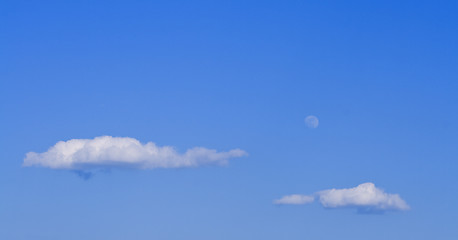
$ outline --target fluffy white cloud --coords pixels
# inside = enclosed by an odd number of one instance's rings
[[[230,158],[248,155],[245,151],[239,149],[235,149],[225,152],[219,152],[215,150],[201,147],[197,147],[189,149],[183,154],[178,153],[173,147],[167,146],[160,147],[151,142],[144,144],[133,138],[125,137],[100,136],[93,139],[74,139],[66,141],[60,141],[43,153],[28,152],[24,160],[23,166],[39,166],[57,169],[86,170],[101,168],[110,168],[121,167],[145,169],[160,168],[169,168],[192,167],[209,164],[226,164]]]
[[[354,188],[325,190],[318,193],[320,203],[325,207],[329,208],[348,207],[352,207],[352,206],[378,210],[407,210],[410,208],[403,199],[402,200],[398,194],[389,194],[378,188],[377,189],[373,183],[363,183]]]
[[[314,201],[314,197],[312,196],[295,194],[294,195],[290,195],[282,197],[281,199],[275,200],[274,201],[275,204],[283,204],[298,205],[310,203]]]
[[[314,198],[318,199],[322,206],[326,208],[333,208],[354,207],[364,211],[376,211],[399,210],[407,210],[410,208],[404,200],[397,194],[389,194],[378,188],[372,183],[363,183],[354,188],[338,189],[332,189],[320,191],[314,194],[314,197],[306,195],[294,195],[286,196],[273,202],[280,204],[305,204],[313,202]]]

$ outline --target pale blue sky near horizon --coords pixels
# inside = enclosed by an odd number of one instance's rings
[[[455,239],[458,234],[458,162],[458,15],[458,1],[241,1],[225,2],[203,1],[3,1],[0,8],[0,152],[0,239],[356,239]],[[58,141],[82,138],[92,138],[104,135],[135,138],[144,143],[151,141],[161,146],[174,146],[181,152],[196,146],[225,151],[239,147],[249,153],[246,157],[231,159],[227,166],[202,166],[194,168],[139,170],[119,169],[97,173],[86,181],[70,171],[21,166],[27,152],[44,152]],[[365,182],[372,182],[389,193],[398,193],[412,207],[409,211],[359,215],[355,209],[326,209],[317,203],[297,206],[276,206],[272,201],[288,194],[310,194],[324,189],[353,187]],[[308,128],[303,119],[310,115],[318,116],[319,126],[314,129]]]

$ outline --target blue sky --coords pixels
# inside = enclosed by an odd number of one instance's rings
[[[235,1],[2,1],[0,12],[0,142],[0,239],[338,239],[455,239],[458,234],[458,174],[458,110],[458,3],[454,1]],[[189,168],[163,168],[145,169],[110,167],[85,180],[72,170],[21,166],[28,152],[44,153],[57,142],[75,139],[92,139],[99,136],[130,137],[144,143],[153,142],[160,146],[174,146],[180,154],[197,146],[224,152],[239,148],[247,152],[248,156],[230,159],[225,166],[205,165]],[[389,193],[398,194],[410,205],[410,210],[363,215],[353,208],[329,209],[317,203],[293,206],[272,204],[274,200],[292,194],[311,194],[327,189],[350,188],[369,181]],[[309,128],[303,121],[310,114],[319,118],[318,128]]]

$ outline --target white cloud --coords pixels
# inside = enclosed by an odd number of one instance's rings
[[[310,203],[314,201],[314,197],[312,196],[295,194],[294,195],[290,195],[282,197],[281,199],[275,200],[274,201],[275,204],[284,204],[297,205],[306,204]]]
[[[152,142],[144,144],[133,138],[125,137],[100,136],[93,139],[74,139],[66,141],[60,141],[43,153],[28,152],[24,160],[23,166],[39,166],[57,169],[86,170],[101,168],[112,168],[121,167],[145,169],[160,168],[169,168],[192,167],[209,164],[226,164],[230,158],[244,156],[248,154],[244,151],[239,149],[235,149],[225,152],[219,152],[215,150],[201,147],[197,147],[189,149],[182,154],[178,153],[173,147],[167,146],[158,146]]]
[[[314,194],[314,198],[318,199],[322,206],[326,208],[336,208],[353,207],[366,212],[376,211],[399,210],[406,210],[410,209],[406,202],[397,194],[389,194],[378,188],[372,183],[363,183],[354,188],[338,189],[332,189],[320,191]],[[310,196],[306,195],[290,195],[275,201],[278,204],[305,204],[313,202],[313,197],[310,201]],[[308,199],[301,202],[300,199]]]
[[[320,202],[323,206],[328,208],[349,207],[355,206],[356,207],[362,207],[377,210],[407,210],[410,208],[403,199],[402,200],[398,194],[389,194],[378,188],[377,189],[373,183],[363,183],[354,188],[325,190],[318,193]]]

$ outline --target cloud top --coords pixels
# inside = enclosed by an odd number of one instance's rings
[[[86,170],[101,168],[118,168],[122,167],[143,169],[193,167],[210,164],[217,164],[222,165],[226,164],[230,158],[239,157],[247,155],[245,151],[239,149],[235,149],[225,152],[219,152],[215,150],[201,147],[192,148],[181,154],[176,151],[173,147],[167,146],[158,146],[152,142],[144,144],[133,138],[123,137],[102,136],[91,139],[74,139],[66,141],[61,141],[49,148],[47,152],[42,153],[28,152],[24,160],[23,166],[37,166],[46,167],[54,169]]]
[[[274,203],[279,204],[305,204],[313,202],[315,198],[318,199],[321,205],[326,208],[339,208],[352,207],[364,212],[381,212],[390,210],[399,211],[409,210],[410,208],[404,200],[397,194],[393,194],[387,193],[377,187],[371,182],[361,184],[354,188],[334,189],[330,189],[317,192],[313,196],[303,195],[293,195],[285,196],[278,200],[275,200]]]

